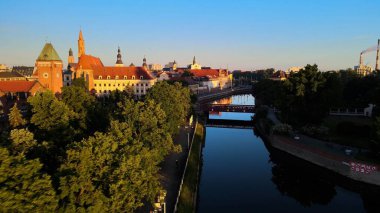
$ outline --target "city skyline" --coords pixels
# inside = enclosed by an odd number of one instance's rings
[[[325,1],[310,1],[306,2],[290,1],[284,3],[280,1],[263,2],[255,1],[239,1],[239,4],[226,1],[206,1],[179,2],[171,1],[160,2],[148,1],[130,2],[114,1],[107,3],[99,1],[64,2],[54,1],[48,4],[44,1],[34,1],[0,2],[1,7],[5,9],[1,18],[0,38],[2,49],[0,53],[1,62],[10,66],[17,65],[32,66],[45,42],[51,42],[66,65],[69,48],[73,49],[76,58],[78,33],[82,29],[86,43],[87,53],[101,58],[104,64],[111,65],[115,64],[118,45],[120,46],[124,64],[128,65],[132,63],[140,65],[145,54],[149,63],[158,63],[164,65],[170,61],[176,60],[181,67],[190,64],[194,54],[201,65],[210,67],[249,70],[267,68],[286,69],[292,66],[302,66],[316,63],[323,70],[332,70],[350,68],[358,64],[360,52],[368,47],[376,45],[379,34],[375,24],[380,20],[380,14],[375,12],[380,3],[373,1],[362,4],[357,0],[345,1],[338,0],[333,2]],[[364,63],[374,67],[376,53],[368,53],[364,59]]]

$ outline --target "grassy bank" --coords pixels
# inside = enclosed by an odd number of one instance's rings
[[[198,172],[200,163],[200,159],[202,144],[204,140],[204,126],[200,123],[198,123],[195,134],[193,143],[191,149],[188,163],[187,168],[185,172],[184,180],[178,204],[178,212],[182,213],[183,212],[188,212],[190,213],[195,212],[195,202],[197,194],[198,180]]]

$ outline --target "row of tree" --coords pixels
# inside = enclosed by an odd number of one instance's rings
[[[262,104],[271,105],[280,110],[283,121],[291,124],[295,126],[301,126],[309,124],[320,124],[328,114],[331,108],[365,108],[371,103],[380,106],[380,79],[379,74],[372,75],[364,77],[357,76],[356,72],[349,70],[343,70],[336,72],[320,72],[317,65],[308,65],[297,73],[291,73],[288,79],[284,81],[263,80],[254,85],[253,92],[255,96]],[[377,112],[374,117],[378,116]]]
[[[0,211],[26,211],[103,212],[131,212],[141,206],[146,202],[153,202],[160,189],[159,165],[170,152],[179,152],[182,148],[174,144],[172,138],[178,131],[178,126],[184,124],[190,108],[190,91],[178,84],[159,83],[152,87],[143,102],[134,100],[131,92],[113,92],[109,97],[97,98],[89,94],[83,81],[79,80],[72,86],[64,87],[60,99],[56,98],[50,91],[39,93],[27,99],[31,110],[23,117],[16,104],[12,109],[9,118],[10,127],[8,133],[3,133],[0,151]]]

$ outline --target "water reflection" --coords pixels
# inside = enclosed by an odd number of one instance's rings
[[[206,130],[206,140],[202,154],[202,163],[198,202],[198,212],[289,212],[293,213],[298,212],[356,212],[380,212],[378,201],[380,194],[379,188],[350,181],[336,174],[277,150],[267,145],[250,129],[208,128]],[[219,119],[227,119],[248,120],[252,114],[244,113],[222,113]],[[233,104],[238,104],[243,100],[252,102],[244,104],[255,104],[252,96],[235,97],[231,98]],[[215,119],[215,114],[209,117]]]

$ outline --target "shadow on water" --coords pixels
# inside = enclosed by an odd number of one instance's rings
[[[289,154],[271,147],[268,143],[264,142],[265,146],[270,154],[269,157],[272,164],[272,176],[271,180],[275,185],[278,191],[283,195],[294,199],[302,205],[306,207],[311,207],[314,205],[328,205],[337,194],[337,187],[340,187],[346,190],[354,192],[359,194],[363,202],[364,209],[369,213],[380,213],[380,207],[379,201],[380,195],[380,187],[358,182],[342,176],[324,168],[315,165],[306,161],[293,156]]]

